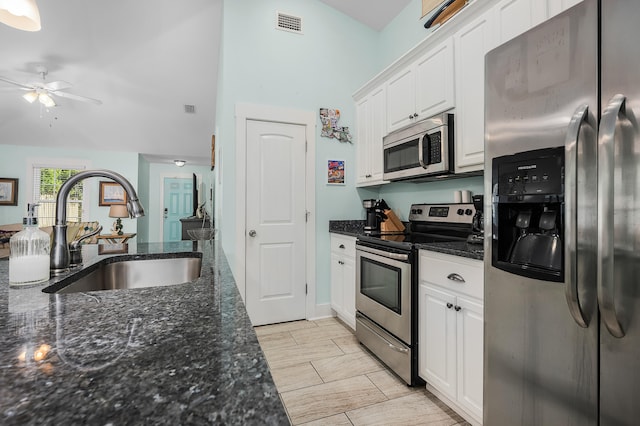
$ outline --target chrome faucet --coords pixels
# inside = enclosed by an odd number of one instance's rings
[[[65,181],[58,192],[56,200],[56,211],[55,224],[53,228],[53,241],[50,254],[50,267],[52,275],[58,275],[68,271],[70,263],[70,255],[69,246],[67,240],[66,207],[66,202],[68,195],[75,184],[81,180],[92,177],[102,177],[110,179],[118,183],[123,187],[127,194],[127,207],[130,217],[133,218],[144,216],[144,209],[138,199],[137,193],[129,181],[119,174],[108,170],[88,170],[76,174]]]

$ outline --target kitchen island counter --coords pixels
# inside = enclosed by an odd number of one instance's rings
[[[52,424],[289,424],[288,420],[255,334],[219,243],[206,241],[129,245],[129,257],[170,257],[175,253],[200,251],[203,255],[202,276],[193,282],[168,286],[57,295],[42,293],[42,289],[60,278],[29,288],[8,288],[8,260],[0,260],[0,364],[2,371],[0,386],[0,423],[4,425]],[[86,245],[84,270],[105,257],[97,254],[97,245]]]

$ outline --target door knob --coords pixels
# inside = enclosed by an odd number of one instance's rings
[[[257,234],[255,230],[250,230],[248,234],[251,237],[255,237]]]

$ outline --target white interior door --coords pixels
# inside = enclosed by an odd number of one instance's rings
[[[305,163],[305,126],[254,120],[246,120],[247,148],[246,251],[246,306],[253,325],[257,325],[304,319],[306,314],[305,267]]]

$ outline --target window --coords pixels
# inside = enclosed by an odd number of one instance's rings
[[[82,170],[82,169],[48,167],[33,166],[34,202],[39,204],[38,210],[39,226],[51,226],[55,225],[56,197],[58,192],[63,183],[68,179]],[[66,209],[68,222],[78,222],[82,221],[83,213],[83,202],[85,197],[83,181],[79,181],[71,190],[67,199],[67,204]]]

